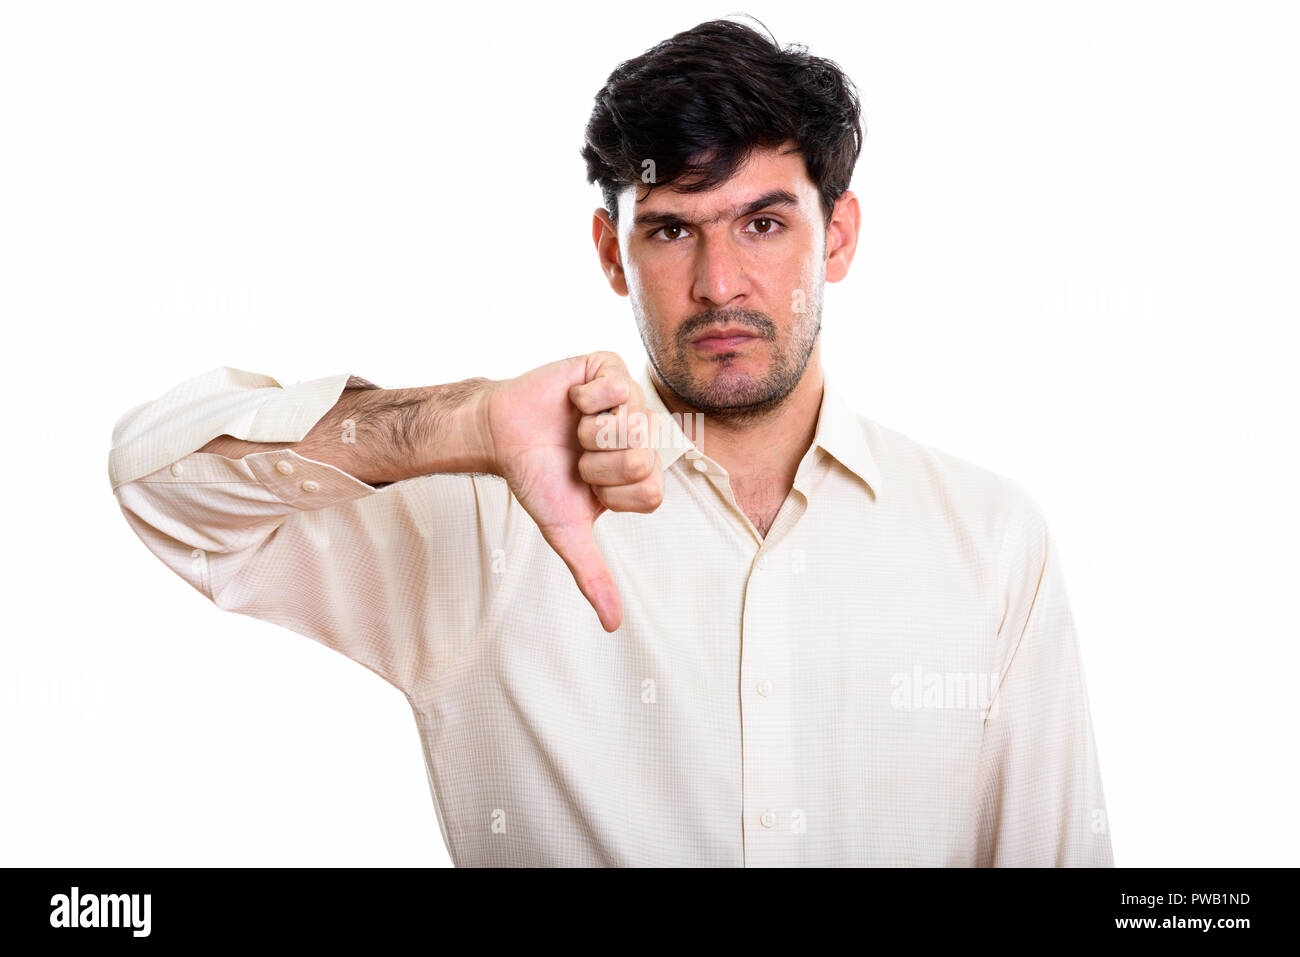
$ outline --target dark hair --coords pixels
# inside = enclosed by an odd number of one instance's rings
[[[847,187],[862,146],[863,130],[857,93],[851,81],[834,62],[808,54],[804,45],[779,46],[776,41],[732,20],[712,20],[680,33],[616,67],[598,93],[580,154],[587,164],[587,181],[598,183],[611,218],[617,223],[617,197],[622,188],[643,184],[643,161],[653,160],[654,177],[647,190],[670,183],[685,193],[712,189],[726,181],[755,147],[775,147],[788,140],[797,141],[808,175],[819,190],[825,221],[828,225],[835,201]]]

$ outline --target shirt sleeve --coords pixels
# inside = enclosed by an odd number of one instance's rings
[[[1007,583],[1008,597],[1002,635],[1019,638],[1009,645],[998,690],[991,702],[984,729],[977,774],[975,866],[990,867],[1114,867],[1108,821],[1078,642],[1055,543],[1040,513],[1033,509],[1027,517],[1015,523],[1011,535],[1022,544],[1015,549]]]
[[[113,489],[173,463],[222,434],[250,442],[283,442],[290,444],[301,440],[338,399],[350,377],[338,375],[282,387],[274,378],[223,366],[187,380],[154,401],[139,405],[125,413],[115,425],[109,460],[110,481]]]
[[[114,492],[128,524],[156,557],[220,608],[270,621],[307,636],[359,662],[411,697],[417,687],[436,676],[457,653],[457,637],[472,634],[482,610],[480,578],[478,488],[469,474],[441,474],[395,483],[380,490],[331,465],[304,457],[289,449],[264,451],[237,458],[192,451],[222,433],[255,442],[297,442],[332,407],[350,377],[342,375],[284,388],[265,376],[223,368],[181,384],[160,399],[128,411],[115,427],[109,469]]]

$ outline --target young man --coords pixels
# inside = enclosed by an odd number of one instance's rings
[[[1018,484],[898,434],[852,411],[822,373],[819,336],[823,285],[848,275],[861,215],[848,185],[863,135],[853,86],[834,65],[725,20],[682,33],[617,68],[597,96],[582,155],[606,202],[592,217],[595,248],[611,288],[629,298],[649,358],[639,375],[607,351],[557,360],[510,379],[386,391],[345,375],[282,388],[272,379],[223,367],[126,414],[116,427],[109,471],[125,517],[155,555],[222,608],[280,623],[360,661],[406,694],[416,716],[442,833],[456,865],[1111,865],[1113,861],[1083,675],[1056,551],[1040,511]]]

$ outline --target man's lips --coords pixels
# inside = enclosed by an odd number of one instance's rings
[[[729,327],[720,329],[710,329],[692,341],[692,345],[705,352],[719,352],[731,350],[758,338],[756,335],[742,328]]]

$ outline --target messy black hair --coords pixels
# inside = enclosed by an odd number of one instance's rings
[[[829,223],[835,201],[848,187],[864,135],[857,92],[851,81],[833,61],[809,55],[804,45],[780,45],[745,25],[726,19],[705,22],[663,41],[641,55],[618,65],[596,95],[581,154],[587,165],[587,181],[598,183],[610,218],[617,224],[617,195],[628,186],[647,185],[646,198],[656,185],[668,185],[685,193],[713,189],[729,179],[754,148],[771,148],[794,139],[820,195],[825,223]]]

